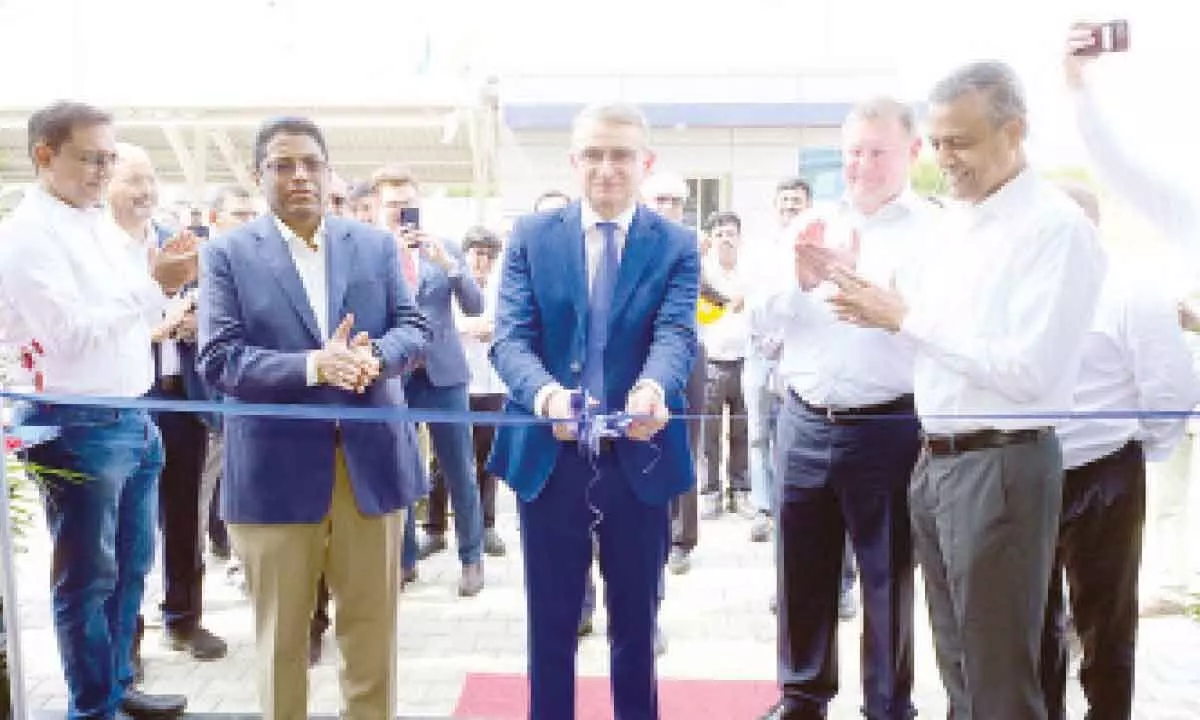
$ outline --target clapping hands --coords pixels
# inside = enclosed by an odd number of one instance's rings
[[[350,334],[354,323],[354,314],[348,314],[343,319],[323,348],[316,352],[317,378],[320,383],[360,394],[379,377],[382,368],[379,361],[372,352],[370,337],[363,331],[351,338]]]

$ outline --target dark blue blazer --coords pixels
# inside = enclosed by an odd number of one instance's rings
[[[306,382],[306,356],[324,344],[309,301],[284,239],[269,214],[206,243],[201,252],[198,366],[203,379],[221,393],[225,402],[377,407],[405,407],[400,375],[423,355],[431,334],[402,278],[393,235],[355,221],[327,216],[325,245],[330,329],[348,313],[355,315],[353,334],[364,331],[381,344],[384,376],[361,395],[325,386],[309,387]],[[229,415],[226,419],[222,512],[227,521],[249,523],[313,523],[322,520],[330,507],[334,478],[335,449],[339,436],[359,511],[376,516],[408,506],[427,491],[427,481],[421,471],[415,432],[412,422],[304,420]]]
[[[588,287],[580,204],[576,202],[559,210],[522,217],[514,225],[503,262],[494,341],[490,353],[494,368],[510,390],[505,412],[530,415],[537,390],[553,380],[568,388],[578,387],[581,379],[588,323]],[[660,383],[672,413],[681,413],[685,407],[684,388],[697,352],[696,308],[700,263],[694,231],[665,219],[640,205],[631,223],[614,292],[604,370],[608,407],[624,408],[628,391],[643,377]],[[618,438],[614,450],[625,477],[640,500],[658,506],[694,485],[694,471],[684,422],[673,420],[649,443]],[[535,498],[545,484],[563,447],[547,425],[499,426],[489,462],[490,471],[503,478],[524,501]]]

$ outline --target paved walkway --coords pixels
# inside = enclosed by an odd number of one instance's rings
[[[446,717],[453,711],[466,672],[523,672],[525,626],[516,522],[511,495],[502,492],[499,529],[509,546],[508,558],[487,561],[487,588],[478,598],[456,598],[457,563],[453,551],[443,552],[421,565],[421,580],[402,595],[399,670],[400,714],[407,717]],[[701,540],[690,574],[670,577],[661,620],[670,645],[659,666],[662,678],[774,679],[774,617],[766,609],[773,585],[768,545],[748,542],[748,521],[728,516],[701,524]],[[206,625],[230,642],[230,657],[214,663],[197,663],[161,648],[158,628],[149,629],[143,649],[147,664],[147,691],[186,693],[193,713],[253,713],[256,709],[251,615],[247,602],[224,579],[224,566],[214,564],[209,570],[206,598]],[[1179,617],[1142,622],[1136,717],[1151,720],[1200,719],[1200,624]],[[32,707],[48,715],[60,713],[67,703],[50,620],[47,582],[49,554],[43,529],[36,529],[19,564],[26,679]],[[918,605],[916,704],[923,718],[945,717],[945,702],[936,671],[923,604]],[[840,641],[843,692],[831,708],[832,719],[858,718],[858,621],[843,623]],[[336,651],[328,640],[324,661],[311,673],[310,706],[314,714],[337,714]],[[580,673],[605,676],[608,658],[601,611],[594,635],[581,644]],[[148,621],[155,625],[162,582],[156,573],[151,579],[146,605]],[[1081,717],[1079,689],[1072,687],[1073,717]]]

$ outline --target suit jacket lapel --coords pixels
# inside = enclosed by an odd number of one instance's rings
[[[345,314],[344,299],[355,256],[356,248],[350,237],[350,227],[333,216],[326,216],[326,275],[327,279],[329,324],[335,328]]]
[[[658,230],[657,219],[639,206],[632,220],[622,253],[618,275],[609,316],[610,322],[619,315],[632,296],[643,274],[650,265],[658,238]]]
[[[586,327],[589,309],[588,281],[586,259],[586,247],[582,224],[580,203],[576,201],[561,211],[558,236],[553,241],[555,247],[560,249],[566,279],[572,291],[577,324],[581,327]]]
[[[258,226],[255,230],[258,242],[258,251],[266,266],[279,284],[284,296],[288,300],[315,341],[320,344],[322,340],[313,310],[285,241],[275,224],[273,217],[268,214],[258,220]]]

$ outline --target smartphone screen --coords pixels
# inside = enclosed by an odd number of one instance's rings
[[[1097,39],[1097,46],[1100,52],[1123,52],[1129,50],[1128,24],[1127,20],[1115,20],[1100,25],[1094,33]]]
[[[412,229],[416,230],[420,229],[420,207],[406,207],[400,209],[400,220],[402,224]]]

